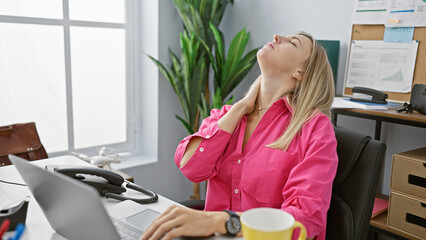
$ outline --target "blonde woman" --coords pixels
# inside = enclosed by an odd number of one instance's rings
[[[204,212],[175,206],[170,208],[154,221],[145,233],[142,239],[171,239],[178,236],[208,236],[214,233],[241,236],[237,215],[248,209],[259,207],[279,208],[291,214],[307,228],[308,238],[325,239],[327,215],[331,197],[332,183],[336,173],[338,160],[336,150],[337,145],[332,124],[329,119],[334,93],[333,76],[324,50],[309,34],[301,32],[294,35],[284,36],[274,35],[273,41],[268,43],[257,53],[258,61],[262,74],[252,85],[245,97],[232,106],[225,106],[220,110],[213,110],[210,116],[202,122],[199,132],[182,140],[176,151],[175,162],[185,176],[193,182],[209,181]],[[225,224],[232,220],[238,224]]]

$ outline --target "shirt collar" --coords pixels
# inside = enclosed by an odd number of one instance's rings
[[[293,114],[293,110],[290,103],[289,102],[288,96],[286,96],[281,99],[277,101],[282,102],[284,103],[284,107],[285,107],[289,110],[291,114]]]

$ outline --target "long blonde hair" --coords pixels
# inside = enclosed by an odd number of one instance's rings
[[[299,133],[302,128],[318,111],[322,112],[330,118],[331,116],[330,108],[333,101],[335,91],[332,71],[325,50],[310,34],[304,32],[300,32],[296,34],[309,38],[312,42],[312,51],[310,56],[303,66],[305,70],[303,74],[303,80],[298,82],[295,88],[287,94],[289,100],[293,110],[293,114],[286,130],[277,140],[267,146],[272,148],[279,149],[286,151],[294,137]]]

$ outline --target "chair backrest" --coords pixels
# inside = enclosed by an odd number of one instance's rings
[[[34,122],[27,123],[22,123],[5,126],[0,126],[0,166],[10,165],[11,163],[8,157],[8,154],[13,154],[20,157],[24,158],[28,160],[36,160],[43,159],[48,157],[47,153],[44,147],[41,142]]]
[[[368,229],[379,179],[384,157],[386,147],[384,143],[371,139],[371,137],[349,130],[335,127],[335,132],[338,145],[337,150],[339,161],[337,172],[333,185],[332,198],[328,215],[326,240],[340,239],[351,240],[366,239]]]

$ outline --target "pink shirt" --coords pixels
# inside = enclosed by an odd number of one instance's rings
[[[188,179],[194,182],[208,181],[205,210],[219,211],[225,209],[239,212],[258,207],[266,207],[279,208],[291,214],[306,227],[309,237],[317,236],[319,240],[325,239],[327,215],[331,197],[332,185],[336,173],[338,161],[336,149],[337,144],[332,125],[327,116],[321,113],[316,114],[302,129],[300,135],[294,138],[286,152],[270,148],[266,146],[282,135],[289,123],[292,114],[292,110],[285,97],[274,103],[267,111],[259,123],[243,150],[242,146],[247,120],[246,115],[241,119],[233,133],[227,133],[219,128],[217,122],[232,106],[226,105],[221,110],[213,109],[209,118],[204,119],[198,132],[183,139],[176,149],[175,162],[179,166],[187,145],[191,138],[195,136],[203,138],[197,150],[189,161],[181,170]]]

